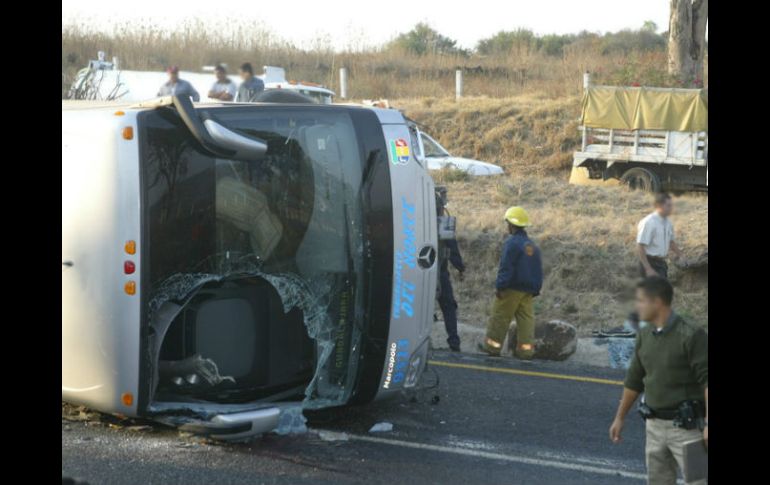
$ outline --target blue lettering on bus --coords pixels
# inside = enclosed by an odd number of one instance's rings
[[[401,236],[402,240],[401,248],[395,252],[395,260],[396,264],[394,278],[393,319],[399,319],[402,313],[411,318],[414,313],[413,307],[416,285],[412,282],[404,278],[403,271],[405,266],[412,269],[416,267],[417,261],[417,249],[415,228],[416,224],[416,206],[408,202],[405,197],[401,199],[401,213],[402,227]]]
[[[408,353],[409,343],[408,339],[401,339],[397,341],[396,361],[395,359],[394,371],[392,379],[392,383],[400,383],[405,377],[408,364],[409,352]]]

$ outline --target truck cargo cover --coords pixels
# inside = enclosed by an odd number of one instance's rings
[[[703,89],[685,89],[663,88],[595,86],[587,89],[583,97],[581,122],[585,127],[630,130],[664,130],[690,132],[708,131],[708,112],[707,91]]]

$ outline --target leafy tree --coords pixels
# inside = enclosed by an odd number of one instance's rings
[[[436,54],[467,54],[464,50],[458,47],[455,40],[442,35],[426,23],[420,22],[413,29],[408,32],[401,34],[393,41],[392,45],[403,50],[417,55]]]
[[[607,54],[621,52],[625,54],[635,51],[649,51],[662,50],[666,48],[666,39],[662,36],[651,31],[642,29],[634,31],[626,29],[615,33],[608,33],[604,35],[601,45],[601,54]]]
[[[648,20],[643,23],[643,25],[641,29],[643,31],[652,32],[654,33],[658,31],[658,27],[656,23],[652,20]]]
[[[514,31],[501,31],[489,38],[480,40],[477,44],[476,50],[480,54],[485,55],[508,54],[514,51],[521,53],[535,51],[540,47],[540,42],[537,36],[531,30],[525,29],[518,29]]]
[[[544,35],[540,40],[541,45],[540,49],[544,54],[552,56],[562,56],[564,47],[572,43],[576,40],[577,36],[573,34],[560,35],[554,34]]]
[[[666,36],[656,33],[658,28],[654,22],[646,21],[641,29],[632,31],[628,29],[613,33],[608,33],[603,36],[582,30],[579,34],[559,34],[537,35],[527,29],[520,29],[513,31],[501,31],[490,37],[479,41],[476,47],[478,53],[484,55],[507,55],[513,52],[518,54],[536,52],[551,56],[563,56],[565,47],[570,46],[579,50],[598,50],[600,54],[643,52],[664,50],[666,46]]]

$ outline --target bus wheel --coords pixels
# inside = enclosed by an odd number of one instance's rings
[[[621,182],[626,185],[632,190],[641,190],[651,192],[659,192],[661,189],[661,183],[659,177],[654,173],[646,169],[637,167],[627,170],[621,177]]]

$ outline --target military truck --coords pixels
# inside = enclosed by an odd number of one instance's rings
[[[593,184],[611,181],[624,184],[631,188],[656,192],[662,190],[708,190],[708,114],[707,91],[703,89],[683,89],[639,87],[590,86],[585,89],[582,105],[580,130],[582,137],[580,150],[575,152],[570,183],[581,184]]]

